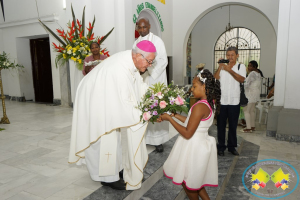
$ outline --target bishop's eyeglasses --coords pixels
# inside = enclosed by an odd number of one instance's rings
[[[145,58],[143,54],[141,54],[144,59],[148,62],[148,64],[152,65],[155,64],[155,60],[150,61]]]

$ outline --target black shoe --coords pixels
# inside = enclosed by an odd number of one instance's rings
[[[157,146],[155,146],[157,152],[163,152],[164,150],[163,145],[161,144]]]
[[[119,173],[120,180],[121,179],[123,179],[123,171],[122,169]]]
[[[218,150],[218,155],[220,156],[224,156],[224,151],[220,150]]]
[[[238,156],[239,154],[235,149],[233,150],[227,150],[230,152],[234,155]]]
[[[126,185],[124,181],[120,179],[119,181],[109,183],[105,182],[101,182],[102,185],[105,186],[111,187],[112,189],[121,190],[126,190]]]

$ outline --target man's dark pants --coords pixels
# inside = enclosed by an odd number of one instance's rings
[[[228,134],[227,147],[229,151],[234,151],[237,146],[237,134],[236,132],[240,110],[240,105],[221,105],[220,112],[217,118],[218,141],[217,149],[225,152],[226,147],[225,142],[226,130],[226,126],[227,120],[228,118],[229,127]]]

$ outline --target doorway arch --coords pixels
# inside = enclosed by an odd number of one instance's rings
[[[254,60],[258,62],[258,63],[260,67],[260,61],[261,47],[259,39],[255,33],[251,30],[247,28],[241,27],[236,27],[231,30],[223,32],[218,39],[215,44],[214,51],[214,71],[216,71],[218,67],[218,63],[217,63],[220,58],[226,58],[226,52],[227,48],[232,47],[232,46],[237,47],[239,53],[239,57],[238,59],[239,63],[243,63],[246,67],[250,60]]]
[[[161,34],[160,24],[155,14],[152,10],[148,9],[143,9],[140,13],[138,17],[138,18],[137,22],[140,18],[145,17],[143,18],[148,18],[149,20],[149,22],[151,26],[150,31],[155,35],[161,38],[162,32]]]
[[[271,35],[273,44],[271,48],[276,49],[276,34],[277,28],[276,13],[274,18],[273,12],[270,12],[270,6],[275,9],[278,8],[273,4],[255,4],[248,0],[244,3],[234,2],[228,2],[220,3],[216,4],[212,2],[208,2],[204,3],[200,1],[195,2],[192,4],[185,4],[182,2],[178,2],[172,7],[174,8],[173,12],[176,13],[180,12],[182,10],[189,10],[190,15],[173,15],[173,43],[177,42],[178,46],[173,46],[173,75],[175,83],[179,84],[183,84],[184,77],[186,73],[186,54],[187,42],[191,33],[198,22],[207,15],[211,12],[215,10],[229,5],[238,6],[251,10],[256,13],[256,15],[261,17],[259,18],[264,18],[264,23],[267,23],[270,31],[272,32]],[[225,30],[225,27],[228,22],[228,17],[226,16],[227,21],[223,23],[220,27],[223,29],[218,31],[214,30],[211,30],[211,27],[216,26],[215,21],[211,20],[211,23],[201,29],[210,29],[212,34],[216,34],[215,41],[208,46],[204,46],[209,54],[210,63],[213,62],[213,50],[215,42],[220,34]],[[259,38],[261,38],[260,34],[263,30],[258,31],[250,26],[248,26],[241,24],[237,24],[233,22],[232,25],[237,26],[243,26],[249,28],[258,34]],[[243,19],[247,22],[252,21],[240,15],[233,18]],[[273,54],[271,59],[275,60],[276,56],[276,52]],[[192,68],[193,67],[200,63],[206,63],[202,61],[198,63],[192,64]],[[206,65],[212,67],[212,63]],[[219,19],[225,19],[224,15],[223,17]],[[274,65],[274,62],[268,65]],[[252,24],[257,23],[255,20]],[[192,35],[192,42],[194,39]]]
[[[182,49],[174,49],[174,57],[176,65],[177,77],[179,76],[183,77],[186,75],[187,67],[181,67],[186,65],[187,57],[186,48],[188,47],[187,42],[191,32],[192,46],[191,56],[192,60],[191,65],[191,75],[193,76],[196,71],[195,66],[200,63],[205,63],[207,69],[213,71],[214,61],[214,51],[215,45],[219,37],[224,33],[226,25],[228,22],[228,5],[229,4],[217,7],[210,10],[206,10],[205,14],[202,13],[199,19],[193,23],[187,31],[191,31],[183,33],[186,37]],[[263,67],[270,74],[274,74],[276,57],[276,33],[273,25],[265,15],[257,10],[243,4],[232,4],[233,11],[231,13],[231,23],[236,27],[245,27],[255,33],[259,38],[261,43],[262,55],[265,55],[260,60]],[[184,65],[178,66],[182,57]],[[182,42],[184,37],[183,36],[181,40]],[[187,78],[184,83],[187,83]],[[261,23],[257,23],[258,20]]]

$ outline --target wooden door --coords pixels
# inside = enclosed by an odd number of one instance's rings
[[[30,42],[31,57],[32,63],[32,68],[33,80],[35,97],[35,101],[38,102],[53,103],[53,94],[52,75],[51,64],[50,49],[49,38],[41,38],[37,39],[31,39]]]

